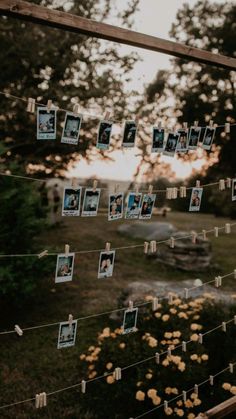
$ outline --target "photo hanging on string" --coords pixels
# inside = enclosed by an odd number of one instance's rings
[[[99,263],[98,272],[98,279],[110,277],[113,275],[114,264],[115,258],[115,252],[114,250],[112,251],[104,251],[100,253]]]
[[[65,118],[64,126],[61,141],[61,143],[65,143],[75,145],[79,144],[78,143],[79,135],[82,119],[82,115],[75,115],[74,113],[68,112],[67,111]]]
[[[61,322],[59,326],[58,343],[57,348],[59,349],[67,347],[70,347],[75,345],[76,338],[77,324],[77,320],[73,320],[70,325],[70,322]]]
[[[104,121],[100,121],[98,132],[97,141],[96,147],[102,150],[106,150],[109,149],[110,141],[111,137],[112,127],[113,122],[112,121],[102,120]]]
[[[140,214],[142,199],[142,193],[140,193],[130,192],[128,196],[127,206],[125,216],[126,219],[138,219]]]
[[[152,212],[154,207],[156,196],[156,194],[144,194],[143,197],[141,207],[140,216],[139,214],[139,219],[150,219],[152,215]]]
[[[122,193],[115,193],[109,195],[108,214],[108,219],[109,221],[114,220],[121,219],[123,215],[123,210],[124,194]]]
[[[202,144],[202,148],[209,151],[211,149],[212,143],[214,139],[215,133],[215,128],[213,127],[206,127],[204,136]]]
[[[200,137],[201,131],[201,127],[194,126],[190,128],[188,142],[188,148],[189,150],[193,150],[197,149]]]
[[[136,121],[132,120],[127,120],[125,123],[124,127],[124,131],[123,136],[122,146],[127,148],[129,147],[133,147],[135,146],[135,142],[137,130],[137,125]]]
[[[132,309],[128,309],[124,312],[124,316],[122,328],[122,334],[127,334],[133,332],[134,332],[137,330],[136,328],[138,312],[138,308],[134,308]]]
[[[190,212],[199,211],[200,209],[201,201],[203,192],[203,188],[192,188],[192,191],[190,201],[189,210]]]
[[[56,110],[54,109],[47,110],[47,108],[45,107],[38,107],[37,110],[37,140],[55,140],[56,138]]]
[[[56,271],[55,276],[55,283],[59,283],[72,281],[73,274],[74,262],[75,254],[73,253],[69,253],[68,255],[64,254],[58,254],[57,259]]]
[[[97,216],[98,209],[100,196],[101,189],[86,188],[85,191],[83,203],[82,216]]]
[[[82,188],[80,187],[76,189],[70,188],[65,188],[64,191],[63,199],[62,204],[62,216],[79,216],[80,214],[80,210],[81,192]]]
[[[177,131],[180,135],[176,150],[177,152],[182,153],[186,152],[188,148],[188,129],[180,129]]]
[[[173,133],[169,133],[167,139],[165,147],[164,152],[163,154],[168,156],[173,157],[175,154],[177,146],[180,136],[180,135],[181,134],[172,132]]]
[[[236,201],[236,178],[234,179],[232,179],[232,201]]]
[[[163,152],[164,148],[164,138],[165,132],[163,128],[155,127],[154,125],[153,129],[152,138],[152,147],[151,152]]]

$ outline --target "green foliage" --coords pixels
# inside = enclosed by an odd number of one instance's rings
[[[231,384],[235,383],[235,379],[228,371],[215,380],[215,386],[205,385],[203,389],[199,388],[199,397],[195,400],[192,392],[188,393],[186,406],[176,403],[182,399],[181,391],[193,388],[194,384],[201,382],[228,366],[228,362],[234,362],[233,354],[236,348],[235,331],[235,326],[228,326],[227,333],[217,330],[204,338],[202,345],[197,342],[199,332],[203,333],[221,324],[222,320],[232,318],[233,308],[231,312],[223,306],[212,301],[209,295],[199,298],[186,302],[176,297],[171,305],[164,300],[155,313],[145,308],[140,309],[137,326],[139,331],[124,336],[120,334],[120,329],[113,330],[107,327],[98,335],[97,346],[89,347],[86,354],[82,354],[81,358],[86,364],[88,380],[105,374],[104,380],[90,385],[84,400],[84,407],[92,409],[96,406],[93,418],[106,418],[106,411],[112,411],[114,419],[120,419],[126,417],[135,417],[162,404],[164,400],[168,400],[180,395],[178,399],[169,405],[175,418],[182,415],[176,409],[183,409],[186,419],[191,412],[196,413],[206,410],[227,398],[231,395],[222,390],[222,383],[228,380]],[[113,372],[116,367],[123,367],[150,357],[150,361],[141,363],[135,367],[125,369],[122,373],[122,381],[115,382],[113,378]],[[163,407],[150,414],[150,418],[155,417],[166,418]],[[192,341],[187,346],[187,353],[181,351],[181,341]],[[157,366],[154,358],[155,352],[164,353],[160,358],[160,365]],[[167,356],[166,351],[168,347],[172,347],[172,357]],[[106,404],[100,394],[107,394]]]

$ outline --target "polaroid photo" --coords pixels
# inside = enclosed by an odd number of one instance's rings
[[[97,142],[96,147],[100,149],[105,150],[109,148],[110,141],[112,129],[113,122],[104,120],[100,122],[100,123],[98,131]]]
[[[136,330],[137,318],[138,312],[138,308],[133,308],[135,309],[130,309],[126,310],[124,314],[124,318],[122,328],[122,334],[127,334],[131,332],[135,332]]]
[[[69,253],[68,255],[64,254],[58,254],[57,259],[56,271],[55,276],[55,283],[59,283],[72,281],[73,274],[74,262],[75,254],[73,253]]]
[[[126,219],[138,219],[140,214],[142,199],[142,193],[129,192],[127,206],[125,216]]]
[[[236,201],[236,178],[234,179],[232,179],[232,201]]]
[[[180,135],[179,140],[176,149],[177,152],[182,153],[186,152],[188,149],[188,130],[186,129],[180,129],[177,131]]]
[[[206,150],[210,150],[212,145],[213,139],[214,141],[215,132],[215,128],[213,127],[206,127],[202,144],[202,148]]]
[[[97,216],[98,209],[100,196],[101,189],[97,189],[95,190],[91,188],[86,188],[85,191],[83,203],[82,216]]]
[[[180,136],[180,134],[179,133],[175,133],[171,132],[173,133],[169,133],[167,139],[165,147],[163,154],[169,156],[173,157],[175,154],[177,146]]]
[[[52,139],[55,140],[56,138],[56,110],[52,109],[48,111],[46,107],[38,107],[37,110],[37,140],[48,140]]]
[[[152,147],[151,152],[163,152],[164,148],[164,136],[165,132],[163,128],[159,128],[154,126],[153,128],[152,143]]]
[[[122,146],[125,147],[133,147],[135,146],[135,142],[137,130],[137,123],[133,120],[129,120],[125,122],[123,137]]]
[[[108,221],[114,220],[121,219],[123,215],[123,210],[124,194],[122,193],[114,193],[116,194],[111,194],[109,195],[108,214]]]
[[[75,345],[76,338],[77,324],[77,320],[73,320],[71,324],[71,326],[69,322],[61,322],[59,326],[58,343],[57,348],[59,349],[67,347],[70,347]]]
[[[194,126],[190,128],[188,140],[188,148],[189,150],[193,150],[197,149],[200,137],[201,131],[201,127],[194,127]]]
[[[64,126],[61,141],[61,143],[64,143],[76,145],[78,144],[79,135],[82,119],[82,115],[76,115],[72,113],[68,112],[67,111],[65,118]]]
[[[192,191],[190,200],[189,211],[193,212],[194,211],[198,211],[200,210],[201,200],[202,198],[203,188],[192,188]]]
[[[154,205],[155,204],[156,194],[144,194],[143,196],[141,208],[139,219],[149,219],[151,218]]]
[[[100,253],[99,263],[98,272],[98,279],[103,278],[111,277],[113,274],[114,265],[115,257],[115,250],[113,251],[104,251]]]
[[[80,187],[76,189],[70,188],[65,188],[64,191],[63,199],[62,204],[62,216],[79,216],[80,214],[80,210],[81,192],[82,188]]]

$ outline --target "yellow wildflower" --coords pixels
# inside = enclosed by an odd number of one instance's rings
[[[155,348],[158,344],[158,342],[155,338],[151,337],[148,339],[148,345],[153,348],[154,346]]]
[[[160,318],[161,317],[161,313],[157,312],[154,313],[156,314],[154,314],[156,318]]]
[[[89,380],[90,379],[94,378],[97,374],[97,372],[96,371],[92,371],[88,376]]]
[[[178,315],[179,318],[188,319],[188,317],[186,313],[184,312],[179,312]]]
[[[207,354],[203,354],[201,357],[203,361],[207,361],[209,358]]]
[[[190,340],[195,341],[193,342],[197,342],[199,338],[198,334],[194,333],[196,334],[191,335]]]
[[[174,308],[172,306],[169,310],[170,313],[172,314],[176,314],[177,312],[178,311]]]
[[[233,395],[236,395],[236,386],[231,386],[230,391]]]
[[[170,393],[171,395],[172,391],[171,387],[166,387],[165,392],[165,393],[169,395]]]
[[[190,358],[192,361],[196,361],[198,359],[198,355],[196,354],[192,354],[190,357]]]
[[[196,393],[192,393],[190,396],[191,399],[194,400],[199,397],[198,396]]]
[[[144,401],[145,397],[145,393],[144,392],[139,390],[139,391],[136,392],[136,399],[139,401]]]
[[[178,368],[182,373],[185,369],[185,363],[184,362],[180,362],[178,366]]]
[[[167,366],[169,365],[169,362],[167,358],[162,361],[162,365],[166,367]]]
[[[225,390],[230,390],[231,388],[231,384],[229,383],[223,383],[222,388]]]
[[[109,370],[112,369],[113,365],[110,361],[109,363],[106,364],[106,368]]]
[[[106,380],[108,384],[113,384],[115,380],[113,376],[111,375],[110,375],[106,377]]]
[[[94,346],[90,346],[88,349],[89,352],[94,351],[95,347]]]
[[[148,373],[144,376],[148,379],[151,379],[152,378],[152,374],[150,373]]]
[[[187,399],[185,403],[185,407],[188,408],[192,408],[193,406],[193,402],[189,399]]]
[[[94,369],[95,367],[96,366],[92,364],[88,366],[88,370],[90,370],[90,371]]]
[[[201,404],[201,400],[198,398],[197,398],[193,401],[193,405],[195,406],[199,406]]]
[[[139,387],[142,385],[142,381],[140,381],[136,383],[136,386]]]
[[[168,406],[165,410],[165,414],[168,415],[172,415],[173,411],[173,409],[169,407]]]
[[[196,323],[192,323],[190,327],[190,328],[192,331],[201,330],[202,328],[202,326]]]
[[[178,400],[176,404],[179,406],[182,406],[183,404],[182,400]]]
[[[193,318],[195,320],[199,320],[200,316],[198,315],[194,315]]]
[[[178,339],[173,339],[173,344],[176,345],[181,341]]]
[[[191,413],[189,413],[187,417],[187,419],[194,419],[196,417],[195,414]]]
[[[177,409],[176,412],[177,415],[181,417],[184,416],[184,410],[182,409]]]
[[[157,390],[155,389],[150,389],[147,391],[147,395],[149,398],[153,398],[156,397],[157,393]]]
[[[81,354],[80,356],[80,360],[84,360],[86,357],[86,355],[85,354]]]
[[[176,338],[180,338],[181,334],[181,332],[179,331],[174,331],[173,333],[173,337]]]
[[[167,314],[166,314],[162,316],[162,321],[166,322],[167,321],[169,320],[170,316]]]
[[[119,344],[119,348],[124,349],[126,345],[123,341],[122,343]]]
[[[165,331],[164,336],[166,339],[171,339],[172,337],[172,333],[170,332],[166,332]]]
[[[156,396],[152,398],[152,401],[154,405],[159,405],[161,402],[161,398],[158,396]]]

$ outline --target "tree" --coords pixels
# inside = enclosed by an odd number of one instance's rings
[[[0,86],[1,91],[25,98],[32,97],[46,104],[49,98],[59,107],[72,110],[73,104],[77,102],[85,112],[100,114],[111,108],[115,120],[124,115],[127,103],[127,97],[124,93],[124,83],[129,80],[129,73],[137,59],[135,54],[123,55],[110,43],[30,23],[19,21],[12,18],[1,17],[0,24],[0,42],[1,46],[0,57],[2,64]],[[48,176],[62,171],[67,168],[69,162],[76,161],[83,156],[89,159],[94,152],[94,145],[96,141],[96,129],[99,121],[87,118],[83,123],[80,139],[79,146],[71,146],[60,144],[59,133],[57,141],[36,142],[36,117],[26,112],[26,103],[4,99],[1,103],[1,137],[6,149],[1,152],[1,163],[7,166],[13,161],[17,161],[26,172],[38,172],[38,174],[46,172]],[[60,10],[65,10],[75,14],[100,21],[105,20],[113,9],[113,0],[108,0],[97,2],[93,0],[86,0],[65,2],[60,0],[35,0],[34,3]],[[128,26],[132,23],[132,16],[137,6],[139,0],[131,0],[124,11],[117,11],[117,15],[121,24]],[[62,125],[65,114],[60,111],[58,127]],[[99,153],[101,157],[106,157],[106,153]]]

